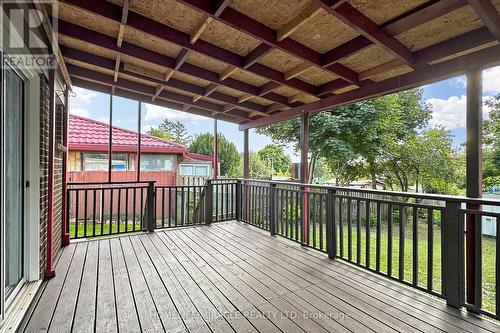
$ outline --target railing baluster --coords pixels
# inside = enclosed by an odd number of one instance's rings
[[[379,202],[375,202],[376,206],[376,271],[380,273],[381,257],[381,205]]]
[[[88,190],[85,189],[84,192],[84,237],[87,237],[87,231],[88,209]]]
[[[399,260],[398,264],[399,272],[399,280],[403,281],[404,277],[404,272],[405,252],[405,227],[406,221],[402,219],[404,219],[404,211],[405,209],[403,205],[400,205],[399,208]]]
[[[366,238],[365,242],[366,246],[365,254],[366,260],[365,258],[366,263],[366,267],[369,268],[371,267],[371,258],[370,256],[371,248],[370,244],[371,238],[370,230],[371,226],[370,207],[370,203],[367,199],[365,202],[365,220]]]
[[[433,288],[433,248],[434,242],[433,213],[433,209],[427,209],[428,236],[427,247],[427,290],[432,292]]]
[[[75,238],[78,237],[79,237],[79,211],[80,207],[79,202],[79,194],[80,190],[76,190],[75,193],[76,193],[75,204],[75,228],[74,226],[75,234]]]
[[[360,199],[356,200],[356,213],[357,233],[357,239],[356,246],[357,250],[356,255],[356,260],[359,265],[361,261],[361,234],[360,215],[361,211],[360,204]]]
[[[392,231],[392,212],[393,214],[392,204],[388,204],[387,226],[388,224],[387,231],[387,235],[388,239],[387,246],[387,274],[388,276],[392,276],[392,236],[393,238]]]
[[[136,225],[137,213],[136,215],[137,207],[137,189],[135,186],[133,189],[133,219],[132,230],[135,231],[136,231]]]
[[[128,228],[129,223],[128,218],[129,200],[129,189],[127,186],[125,189],[125,225],[125,232],[127,232],[129,231]]]
[[[96,212],[97,200],[96,193],[97,195],[97,190],[95,189],[93,189],[93,212],[92,217],[93,215],[92,224],[92,235],[95,236],[96,236]]]
[[[339,197],[339,224],[338,222],[339,228],[339,239],[340,253],[340,257],[344,259],[344,238],[343,223],[344,225],[343,213],[344,209],[343,208],[344,199],[343,197]]]
[[[412,282],[414,286],[418,286],[418,209],[415,205],[413,208],[413,223],[412,230],[413,228],[412,237],[412,257],[413,255],[412,264]]]
[[[120,228],[121,224],[120,218],[121,220],[121,213],[120,215],[121,209],[121,197],[122,189],[120,188],[118,188],[118,195],[117,212],[117,233],[119,233],[121,232]]]

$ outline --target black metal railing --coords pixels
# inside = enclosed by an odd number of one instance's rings
[[[70,183],[67,194],[67,231],[72,239],[150,231],[157,229],[198,225],[231,220],[239,220],[325,253],[331,258],[341,260],[447,300],[448,304],[458,307],[465,306],[471,311],[500,319],[500,296],[496,291],[500,283],[500,258],[499,241],[495,234],[500,228],[500,201],[459,197],[323,186],[318,185],[245,179],[207,180],[203,185],[181,185],[155,186],[154,182],[94,183]],[[466,239],[466,225],[475,230],[475,239]],[[492,230],[483,233],[483,224]]]
[[[94,182],[92,183],[68,183],[67,196],[67,217],[66,231],[72,239],[111,235],[144,231],[149,229],[148,224],[154,208],[152,200],[154,196],[154,182],[111,182]]]
[[[495,293],[500,283],[500,257],[499,242],[496,232],[500,227],[500,201],[459,197],[312,185],[306,184],[245,179],[239,181],[241,190],[240,220],[267,230],[272,234],[279,235],[326,253],[331,258],[345,261],[362,268],[447,300],[448,304],[458,307],[463,306],[474,312],[500,319],[500,294]],[[467,219],[473,219],[476,239],[473,244],[466,244],[465,226]],[[474,268],[468,277],[465,273],[466,251],[476,258]],[[484,234],[482,228],[486,217],[492,219],[489,223],[494,225],[494,233]],[[475,292],[467,291],[466,285]]]

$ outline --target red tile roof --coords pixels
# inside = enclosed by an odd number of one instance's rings
[[[204,155],[189,152],[185,155],[187,158],[188,159],[195,160],[212,161],[213,157],[212,156]]]
[[[90,119],[74,115],[69,115],[69,122],[68,142],[69,150],[90,151],[108,151],[109,141],[109,125],[105,123]],[[141,143],[141,151],[152,153],[171,153],[188,154],[189,152],[185,146],[166,140],[145,134],[142,134]],[[113,152],[135,152],[137,148],[138,137],[136,132],[113,126],[113,143]]]

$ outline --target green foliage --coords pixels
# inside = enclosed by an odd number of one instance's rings
[[[167,119],[164,119],[161,124],[157,127],[152,127],[147,133],[147,134],[158,137],[163,139],[170,140],[179,144],[186,146],[190,143],[191,137],[187,134],[187,130],[185,125],[179,121],[174,122]]]
[[[218,133],[220,171],[221,175],[231,177],[236,177],[240,176],[239,172],[240,168],[241,160],[240,156],[234,143],[233,143],[224,136]],[[214,147],[214,139],[213,135],[209,133],[196,135],[189,146],[189,150],[194,153],[213,156],[214,152],[213,145]]]
[[[250,178],[261,179],[270,179],[273,174],[274,174],[274,170],[266,162],[262,160],[259,154],[255,152],[249,152],[249,174]],[[237,174],[238,178],[239,177],[243,176],[243,166],[241,162],[238,169]],[[240,156],[240,160],[244,160],[242,154]]]
[[[483,176],[484,174],[483,187],[487,190],[495,186],[500,186],[500,94],[489,99],[485,104],[491,108],[488,119],[489,120],[484,121],[484,143],[485,145],[483,151]]]
[[[274,144],[268,144],[258,152],[258,155],[263,162],[272,169],[274,174],[279,174],[286,175],[290,174],[291,168],[291,159],[285,152],[282,146]]]

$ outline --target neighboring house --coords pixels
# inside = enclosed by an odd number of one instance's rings
[[[145,134],[141,134],[141,157],[140,162],[141,180],[155,180],[157,185],[170,185],[178,183],[183,184],[212,176],[212,156],[190,153],[186,147],[171,141]],[[69,151],[68,168],[68,180],[74,182],[81,182],[106,181],[109,164],[108,156],[109,142],[109,124],[70,114],[69,120],[68,147]],[[135,180],[137,176],[136,168],[137,162],[137,152],[138,136],[136,132],[113,126],[112,131],[112,181],[119,181]]]

